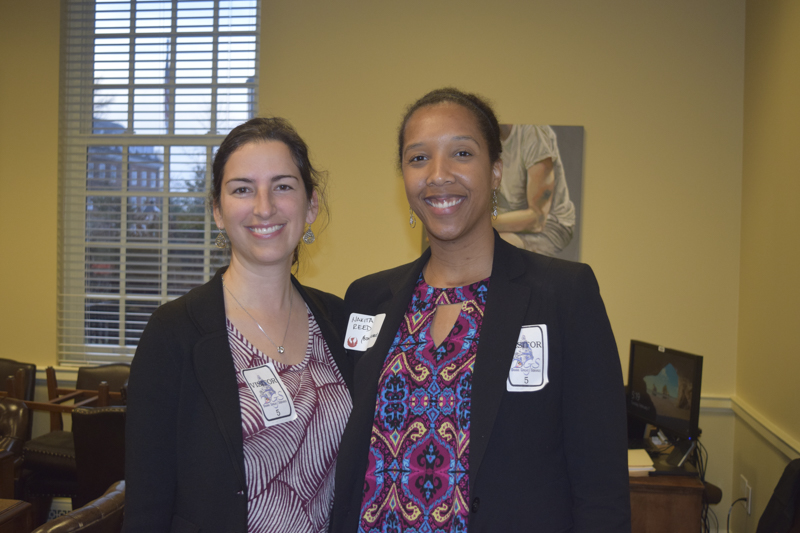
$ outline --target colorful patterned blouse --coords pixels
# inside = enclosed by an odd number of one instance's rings
[[[488,287],[489,279],[467,286],[445,289],[430,287],[420,275],[404,319],[390,349],[379,379],[378,392],[361,512],[359,532],[368,533],[390,531],[465,532],[467,528],[471,382]],[[461,302],[461,311],[451,331],[437,348],[434,344],[431,328],[437,306]]]
[[[248,491],[248,532],[284,532],[288,533],[327,532],[333,498],[335,464],[341,436],[352,407],[350,395],[313,315],[308,310],[309,336],[305,359],[298,365],[287,365],[274,361],[256,348],[227,320],[228,336],[237,374],[243,429],[246,480]],[[262,410],[243,376],[243,370],[261,367],[271,362],[294,404],[296,419],[267,427]]]

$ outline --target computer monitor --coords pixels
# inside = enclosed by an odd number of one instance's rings
[[[700,402],[703,357],[636,340],[632,340],[630,352],[627,409],[629,414],[659,428],[683,450],[689,450],[701,432],[698,425]]]

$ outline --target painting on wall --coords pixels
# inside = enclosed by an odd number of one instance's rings
[[[584,127],[580,126],[560,126],[517,124],[501,124],[503,176],[498,192],[498,217],[492,221],[495,228],[505,240],[519,247],[546,255],[574,261],[580,260],[582,190],[583,178]],[[423,230],[422,250],[429,246]]]
[[[582,194],[584,128],[580,126],[560,126],[517,124],[501,124],[503,176],[498,193],[498,215],[493,224],[504,239],[521,248],[547,255],[576,261],[580,260],[580,218]]]

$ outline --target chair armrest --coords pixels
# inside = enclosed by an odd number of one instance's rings
[[[5,499],[14,499],[14,487],[15,461],[16,455],[12,452],[7,450],[0,452],[0,498]]]
[[[120,531],[122,524],[124,511],[125,481],[120,481],[113,484],[104,495],[80,508],[53,520],[36,529],[31,533],[47,533],[55,531],[82,531],[86,530],[99,531]]]

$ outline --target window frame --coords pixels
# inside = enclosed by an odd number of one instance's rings
[[[214,245],[217,230],[210,212],[205,208],[199,223],[198,203],[203,204],[210,184],[213,154],[229,129],[218,131],[218,124],[232,125],[219,116],[218,101],[231,88],[240,100],[246,97],[249,117],[256,114],[258,93],[260,26],[260,0],[247,9],[255,12],[254,32],[223,31],[219,26],[226,5],[231,7],[236,0],[208,0],[199,4],[213,5],[213,31],[179,32],[177,13],[182,0],[155,2],[151,0],[108,1],[104,4],[130,5],[130,26],[127,32],[95,33],[95,0],[66,0],[62,5],[61,74],[61,115],[59,138],[58,363],[64,366],[126,361],[132,359],[138,338],[152,310],[190,290],[188,285],[177,290],[170,281],[171,269],[177,268],[173,252],[194,254],[194,260],[203,259],[188,268],[199,284],[206,282],[226,259]],[[211,82],[202,84],[183,83],[176,78],[178,39],[196,36],[212,37]],[[180,89],[209,88],[209,131],[200,134],[176,133],[176,94]],[[98,82],[95,65],[95,39],[129,38],[127,82],[119,84]],[[167,38],[171,59],[164,68],[163,84],[141,83],[134,75],[140,36]],[[243,35],[254,38],[253,76],[244,81],[226,83],[218,78],[224,64],[219,52],[225,42]],[[163,88],[166,104],[163,111],[166,133],[136,133],[136,90],[143,88]],[[100,128],[96,90],[126,87],[127,121],[119,131],[110,132]],[[118,237],[98,241],[90,227],[100,211],[95,209],[96,198],[118,199]],[[171,4],[171,30],[136,34],[135,28],[138,7]],[[132,250],[157,250],[149,274],[158,291],[132,291],[130,284]],[[204,176],[175,190],[170,180],[178,171],[172,161],[182,146],[194,149]],[[119,249],[118,270],[112,262],[101,267],[109,267],[111,288],[97,289],[96,265],[90,264],[90,251]],[[197,229],[202,225],[202,237],[180,242],[180,223],[170,218],[173,204],[179,213],[182,203],[174,198],[187,198]],[[117,318],[101,329],[102,319],[93,319],[91,302],[108,302],[117,308]],[[161,235],[131,243],[131,214],[140,213],[149,209],[142,231]],[[132,153],[153,153],[153,165],[146,169],[132,165]],[[135,320],[127,314],[136,302],[148,312],[139,312]],[[92,183],[118,183],[118,188],[94,189]],[[91,332],[102,330],[110,335],[106,338]],[[234,62],[228,59],[228,74]]]

